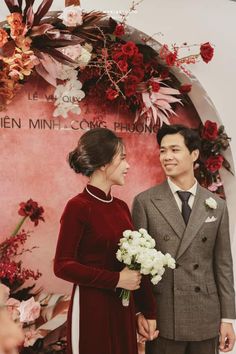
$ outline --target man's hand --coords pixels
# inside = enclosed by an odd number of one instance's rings
[[[156,338],[158,335],[159,331],[156,330],[156,320],[154,320],[146,319],[143,314],[138,314],[137,317],[137,326],[139,338],[138,337],[139,342],[143,343],[148,340],[152,340]]]
[[[223,352],[228,352],[232,350],[234,346],[235,342],[235,335],[233,327],[234,326],[230,323],[222,322],[220,328],[220,338],[219,349]]]

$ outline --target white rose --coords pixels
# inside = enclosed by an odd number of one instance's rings
[[[155,275],[157,276],[152,277],[151,282],[155,285],[163,278],[159,275]]]
[[[79,67],[82,69],[86,67],[90,60],[92,55],[91,54],[90,52],[83,47],[82,46],[81,54],[77,60]]]
[[[131,230],[127,230],[123,232],[123,236],[126,238],[128,238],[132,235],[132,231]]]
[[[216,209],[217,207],[217,203],[215,199],[211,197],[210,197],[205,200],[205,204],[210,208],[212,209]]]
[[[120,249],[119,248],[116,254],[116,257],[121,263],[122,259],[122,253]]]
[[[65,26],[72,27],[76,27],[77,25],[81,25],[83,21],[82,16],[82,10],[80,6],[76,6],[72,5],[65,8],[62,13],[59,17],[62,21]]]

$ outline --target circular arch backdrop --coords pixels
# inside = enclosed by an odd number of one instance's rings
[[[113,130],[125,140],[128,161],[131,167],[124,187],[115,187],[112,193],[125,200],[131,208],[133,197],[140,192],[160,182],[165,178],[159,163],[156,136],[157,126],[152,128],[139,124],[133,125],[134,118],[132,114],[120,112],[116,106],[113,110],[102,110],[90,101],[84,99],[81,104],[81,115],[70,113],[67,119],[59,118],[53,118],[54,103],[53,88],[42,79],[38,77],[32,77],[4,112],[0,113],[0,124],[1,136],[0,140],[1,156],[1,170],[0,179],[2,203],[2,209],[0,225],[4,233],[3,237],[11,233],[18,220],[18,204],[31,198],[44,207],[45,211],[45,223],[41,223],[28,242],[29,246],[39,246],[39,248],[24,256],[25,263],[34,269],[38,267],[43,275],[37,282],[37,285],[42,285],[47,291],[62,292],[70,292],[70,285],[56,278],[53,273],[52,266],[59,226],[59,220],[67,200],[82,190],[87,182],[86,178],[73,173],[66,160],[68,152],[74,148],[80,136],[87,130],[97,126],[106,127]],[[211,101],[197,79],[192,76],[193,88],[190,96],[192,103],[184,106],[178,105],[176,110],[177,116],[170,117],[170,123],[181,123],[194,128],[198,127],[199,123],[208,119],[210,114],[212,120],[218,120],[218,115]],[[175,70],[174,75],[181,81],[189,79],[181,72]],[[144,34],[134,28],[130,28],[132,35],[131,39]],[[26,222],[25,229],[33,229],[33,225]],[[159,48],[159,42],[152,42],[155,49]],[[67,95],[64,100],[71,99]]]

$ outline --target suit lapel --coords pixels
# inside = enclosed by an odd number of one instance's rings
[[[179,248],[177,252],[176,259],[180,258],[190,245],[202,225],[205,221],[207,213],[206,211],[205,204],[205,200],[207,197],[207,195],[204,189],[198,184],[197,190],[193,206],[188,223],[186,228]]]
[[[181,239],[183,235],[186,228],[182,215],[179,209],[175,199],[170,189],[167,181],[165,181],[160,187],[159,185],[156,195],[153,196],[152,201],[154,205],[159,211],[169,224],[178,237]]]

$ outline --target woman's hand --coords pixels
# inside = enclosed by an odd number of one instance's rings
[[[118,288],[122,288],[128,290],[135,290],[139,288],[140,286],[141,279],[141,275],[139,271],[133,270],[131,270],[126,267],[120,272],[120,275],[119,280],[117,286]]]

